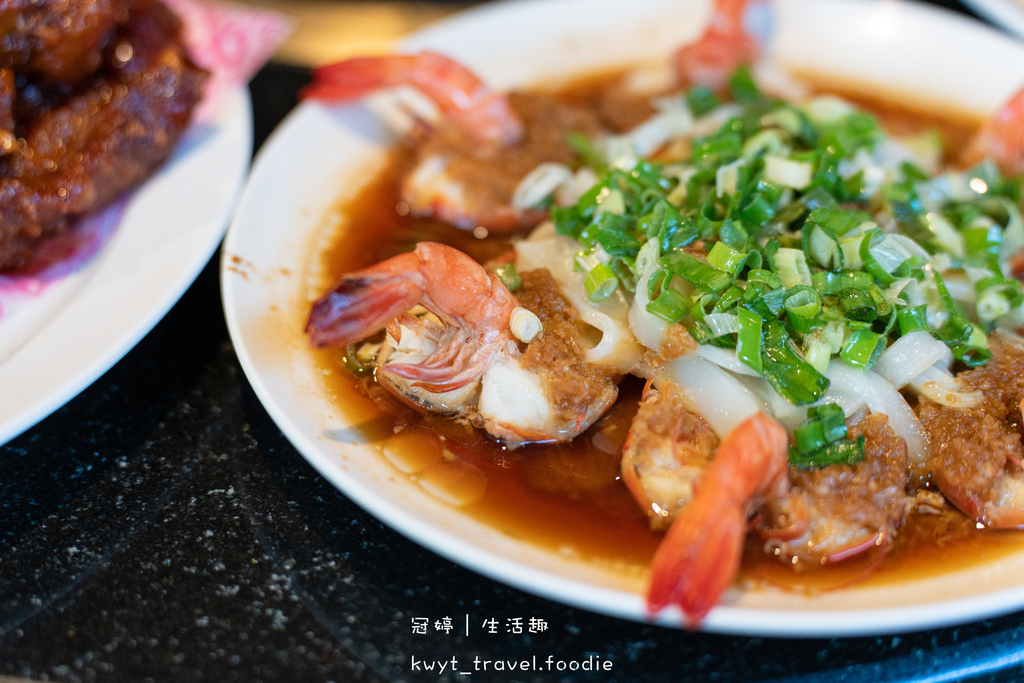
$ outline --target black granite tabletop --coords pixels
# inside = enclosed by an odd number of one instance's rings
[[[265,681],[455,681],[475,670],[474,680],[681,681],[1010,681],[1024,679],[1024,615],[1018,613],[956,627],[893,636],[832,639],[771,639],[694,633],[629,622],[560,605],[493,582],[421,548],[367,514],[318,475],[280,433],[252,392],[235,358],[222,315],[216,257],[165,319],[128,355],[64,408],[0,449],[0,677],[66,681]],[[305,69],[271,63],[252,82],[257,146],[294,104],[296,89],[309,78]],[[534,659],[565,663],[565,671],[494,672],[499,663]],[[494,619],[494,633],[482,625]]]

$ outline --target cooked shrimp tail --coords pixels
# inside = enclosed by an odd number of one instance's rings
[[[647,600],[649,611],[655,612],[671,604],[677,604],[693,625],[700,621],[734,579],[739,566],[748,518],[753,500],[763,494],[781,498],[787,491],[788,440],[785,428],[762,412],[747,419],[726,435],[719,446],[713,462],[698,483],[693,500],[676,518],[655,554]]]
[[[419,303],[443,319],[474,330],[482,343],[490,344],[507,340],[508,320],[517,303],[505,286],[467,255],[453,248],[430,242],[420,242],[414,251],[396,256],[362,270],[345,275],[339,284],[313,305],[306,329],[313,345],[320,348],[338,347],[364,339],[384,329],[401,314]]]
[[[456,126],[478,143],[505,146],[518,141],[523,135],[522,124],[504,96],[488,87],[479,77],[465,67],[442,55],[426,51],[414,54],[356,58],[320,67],[313,71],[313,83],[303,91],[303,97],[329,101],[342,101],[360,98],[382,89],[405,85],[415,87],[435,104],[446,123]]]
[[[652,576],[647,599],[648,610],[656,612],[671,604],[678,604],[692,623],[699,622],[716,603],[719,597],[732,581],[738,569],[745,529],[745,511],[743,506],[724,499],[714,499],[698,495],[672,525],[658,549],[652,564]]]
[[[704,85],[715,89],[724,86],[730,74],[741,65],[753,63],[759,57],[760,47],[757,40],[746,32],[743,23],[745,13],[752,0],[715,0],[712,17],[703,35],[695,42],[682,47],[674,54],[674,64],[678,79],[692,85]]]
[[[397,316],[413,307],[425,292],[420,274],[418,259],[414,252],[394,257],[369,268],[346,275],[332,290],[323,296],[313,305],[305,330],[313,346],[319,348],[339,347],[362,340],[382,330]]]

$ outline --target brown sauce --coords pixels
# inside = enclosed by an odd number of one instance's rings
[[[357,428],[399,475],[408,477],[435,496],[510,537],[632,575],[644,575],[662,535],[653,531],[621,480],[618,463],[621,446],[640,397],[642,383],[631,376],[622,381],[619,402],[591,429],[571,444],[533,445],[510,451],[481,432],[446,418],[416,413],[369,380],[357,378],[346,370],[339,351],[315,352],[339,407],[358,424]],[[764,552],[761,543],[751,535],[745,550],[741,580],[809,591],[829,590],[855,584],[903,581],[990,562],[1024,547],[1024,533],[978,529],[972,521],[948,508],[940,514],[912,514],[885,555],[872,551],[826,567],[789,567]],[[447,243],[484,262],[507,253],[511,246],[504,239],[484,237],[440,223],[406,216],[399,198],[399,180],[412,159],[408,150],[398,149],[385,169],[354,198],[338,207],[350,226],[373,226],[373,230],[347,229],[321,256],[321,272],[330,274],[318,291],[327,291],[334,277],[412,249],[417,241],[432,240]],[[902,132],[932,128],[942,131],[950,151],[962,148],[976,122],[938,116],[847,92],[843,95],[874,112],[888,129]],[[567,93],[575,101],[594,101],[593,83],[589,80],[583,91]]]

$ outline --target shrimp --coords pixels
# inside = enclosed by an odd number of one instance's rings
[[[993,528],[1024,528],[1024,446],[1021,441],[1021,402],[1024,396],[1024,350],[995,334],[988,340],[993,356],[987,365],[962,372],[957,377],[969,386],[982,392],[984,397],[979,405],[972,407],[956,407],[940,405],[922,397],[916,409],[932,446],[932,456],[926,465],[935,484],[952,504],[978,523]]]
[[[651,528],[669,530],[657,554],[673,558],[656,561],[648,599],[652,612],[676,601],[694,624],[700,620],[734,576],[735,539],[715,540],[705,549],[678,528],[705,523],[718,514],[730,516],[725,531],[711,525],[706,533],[747,535],[732,528],[737,514],[765,539],[765,550],[787,564],[809,566],[841,561],[877,547],[883,555],[904,520],[908,474],[906,442],[892,432],[884,415],[869,415],[849,425],[851,437],[865,436],[865,460],[855,465],[836,465],[814,470],[789,469],[784,431],[782,462],[754,462],[749,473],[739,474],[747,455],[730,450],[750,419],[731,431],[721,443],[706,420],[686,409],[684,400],[663,383],[666,392],[648,388],[623,446],[622,473],[624,483],[650,518]],[[703,575],[713,553],[721,553],[719,559],[731,572],[713,580]],[[723,490],[722,478],[748,477],[740,494]],[[721,495],[722,499],[713,503],[701,498]],[[760,412],[763,421],[779,426]],[[764,446],[755,439],[753,449]],[[709,481],[712,493],[706,492]]]
[[[682,46],[674,53],[673,62],[678,80],[693,85],[702,85],[717,89],[725,85],[729,77],[740,65],[755,63],[760,53],[759,42],[745,30],[742,22],[751,0],[716,0],[710,22],[702,35],[696,42]]]
[[[447,124],[458,128],[460,132],[478,144],[503,146],[514,144],[523,138],[523,125],[505,97],[491,89],[472,72],[451,59],[435,53],[425,51],[415,54],[357,58],[319,67],[313,71],[313,82],[303,93],[303,97],[329,101],[337,101],[357,99],[384,88],[406,85],[416,87],[438,107]]]
[[[627,488],[650,519],[650,527],[656,530],[667,529],[681,509],[692,500],[695,484],[706,470],[719,443],[719,438],[704,419],[685,409],[682,399],[648,387],[629,429],[623,448],[621,464],[622,479]]]
[[[865,436],[864,460],[854,465],[835,465],[809,470],[790,468],[791,489],[789,499],[782,502],[789,514],[759,521],[759,530],[766,539],[766,550],[787,564],[823,564],[845,560],[877,547],[883,555],[905,519],[909,474],[906,442],[892,431],[884,414],[870,414],[848,425],[850,437]]]
[[[786,498],[790,484],[787,476],[788,442],[785,428],[762,412],[743,421],[723,438],[710,465],[698,481],[693,498],[677,516],[653,557],[647,601],[648,608],[652,613],[676,603],[693,625],[698,623],[715,604],[738,572],[748,520],[759,497]]]
[[[376,356],[376,377],[388,390],[420,410],[462,417],[513,447],[529,442],[569,441],[587,428],[618,398],[612,371],[587,365],[573,323],[560,320],[569,314],[542,309],[537,315],[524,308],[500,280],[462,252],[438,243],[420,242],[413,251],[344,276],[339,284],[313,305],[306,329],[313,347],[334,348],[358,342],[386,329],[388,333]],[[521,350],[517,339],[525,337],[517,320],[533,317],[544,329]],[[545,272],[523,272],[524,290],[543,289]],[[419,304],[430,314],[417,316],[409,311]],[[536,297],[556,301],[560,298],[547,290]]]
[[[313,82],[303,96],[330,102],[359,98],[373,91],[400,85],[414,85],[436,105],[442,118],[434,126],[410,111],[424,135],[414,142],[416,161],[402,182],[401,196],[413,216],[434,218],[468,231],[481,227],[500,233],[532,228],[547,216],[547,212],[535,206],[524,206],[516,197],[516,189],[528,174],[546,162],[566,165],[577,158],[566,137],[570,131],[595,136],[603,127],[597,115],[583,107],[562,104],[541,93],[510,93],[507,97],[487,87],[475,74],[448,58],[429,52],[415,54],[357,58],[316,69]]]

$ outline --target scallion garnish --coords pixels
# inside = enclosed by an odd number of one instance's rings
[[[638,162],[630,169],[597,157],[601,150],[587,139],[573,138],[574,149],[601,177],[575,206],[551,209],[556,232],[577,240],[582,251],[576,265],[592,300],[599,301],[619,289],[632,293],[643,273],[648,273],[646,310],[661,319],[686,325],[697,342],[735,348],[738,360],[762,375],[778,393],[798,405],[818,402],[829,386],[825,374],[836,357],[855,368],[870,369],[890,342],[913,331],[926,331],[947,344],[957,360],[972,366],[988,360],[986,330],[1024,306],[1024,289],[1010,274],[1009,255],[1024,247],[1020,180],[1002,177],[991,163],[929,179],[918,167],[876,146],[886,137],[875,119],[836,97],[818,97],[798,106],[776,102],[759,91],[748,70],[740,70],[731,78],[729,110],[708,88],[694,88],[685,97],[692,116],[715,124],[676,147],[689,150],[688,158]],[[857,442],[846,439],[841,410],[819,406],[807,434],[825,434],[808,463],[856,457]]]
[[[505,286],[511,291],[517,291],[522,285],[522,281],[514,263],[509,263],[495,269],[494,273]]]
[[[842,408],[835,404],[825,404],[807,409],[808,419],[794,430],[794,444],[790,452],[790,464],[805,468],[819,468],[837,464],[852,465],[864,459],[864,438],[847,439],[848,433]]]

